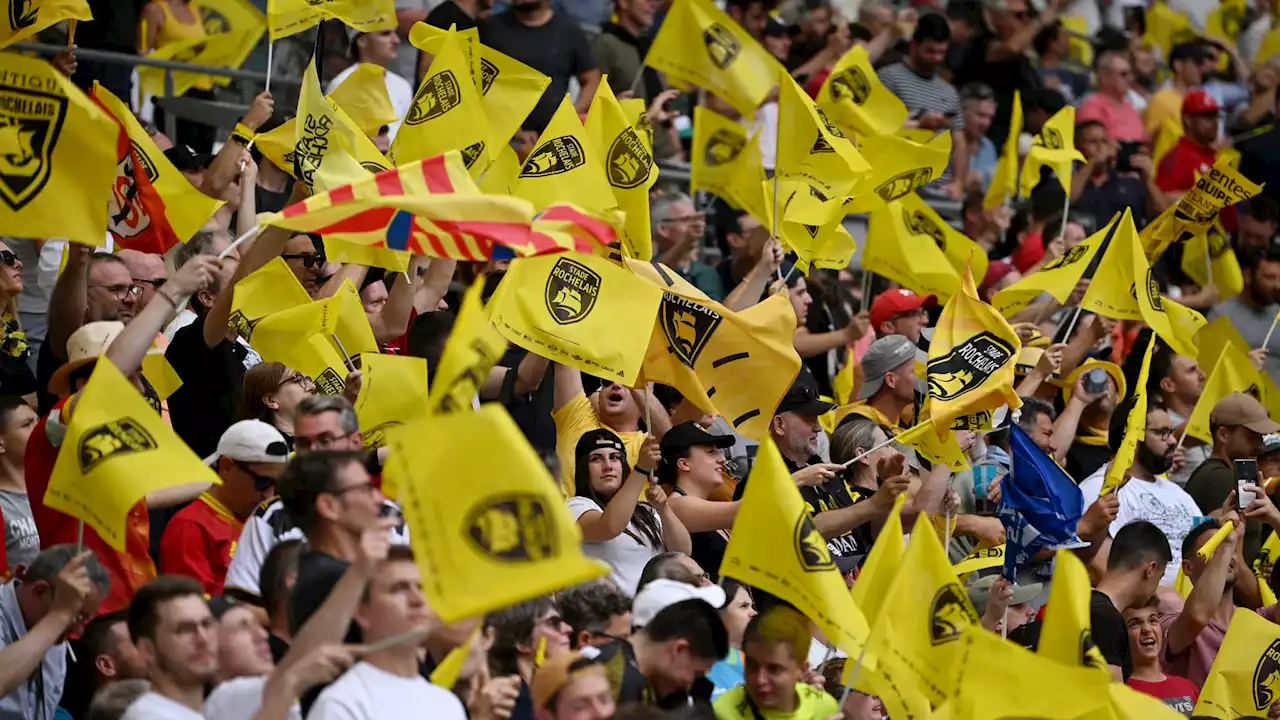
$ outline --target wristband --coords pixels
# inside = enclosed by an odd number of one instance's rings
[[[175,310],[179,308],[179,305],[177,300],[169,294],[162,291],[158,291],[154,294],[158,297],[161,297],[168,301]]]
[[[241,123],[238,123],[232,133],[231,139],[236,141],[243,145],[247,145],[253,140],[256,135],[255,131],[250,129]]]
[[[633,469],[634,471],[645,476],[646,477],[652,479],[653,477],[653,471],[647,470],[637,467]]]

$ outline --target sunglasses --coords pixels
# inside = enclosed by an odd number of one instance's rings
[[[250,468],[248,464],[240,461],[233,461],[238,468],[243,472],[253,478],[254,486],[255,491],[261,492],[270,491],[275,487],[277,482],[276,478],[266,476],[256,472]],[[281,450],[285,450],[281,455],[288,455],[284,443],[271,443],[267,449],[267,453],[271,455],[277,454],[274,450],[274,446],[279,445]]]
[[[12,267],[17,265],[19,261],[18,255],[8,250],[4,250],[0,252],[0,263]]]
[[[317,252],[309,254],[285,254],[281,255],[282,259],[289,260],[299,260],[305,268],[311,268],[319,266],[324,263],[324,259],[321,253]]]

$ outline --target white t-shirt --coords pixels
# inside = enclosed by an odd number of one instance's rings
[[[204,720],[252,720],[261,709],[267,676],[235,678],[219,685],[207,696],[204,709]],[[301,709],[295,701],[289,712],[287,720],[302,720]]]
[[[662,551],[662,547],[654,548],[646,542],[640,542],[624,532],[606,542],[583,542],[582,547],[585,554],[609,565],[611,569],[611,578],[617,587],[634,597],[644,567],[652,557]],[[576,522],[586,512],[593,511],[602,512],[602,508],[592,499],[581,496],[575,496],[568,499],[568,507]],[[627,530],[641,539],[646,537],[633,521],[628,524]],[[659,532],[661,538],[661,519],[654,513]],[[643,505],[646,510],[653,511],[649,505]]]
[[[376,718],[404,718],[417,717],[435,720],[467,720],[466,712],[461,702],[452,692],[431,684],[421,676],[407,677],[390,674],[365,662],[360,662],[353,666],[340,678],[321,693],[307,716],[307,720],[372,720]]]
[[[1164,477],[1157,477],[1153,483],[1133,478],[1118,490],[1119,506],[1117,517],[1110,527],[1109,532],[1112,537],[1123,527],[1132,522],[1142,520],[1156,525],[1165,535],[1169,541],[1172,557],[1161,580],[1162,585],[1170,586],[1174,584],[1181,561],[1181,547],[1184,539],[1193,527],[1194,520],[1201,515],[1196,503],[1186,491]],[[1098,499],[1109,462],[1081,483],[1079,487],[1084,499],[1086,508]]]
[[[404,118],[412,104],[414,92],[412,85],[403,77],[388,69],[384,76],[387,89],[393,109],[399,118]],[[337,88],[352,74],[359,64],[351,65],[333,78],[326,88],[326,95],[331,93]],[[402,122],[398,121],[388,125],[388,134],[390,139],[394,139]],[[401,46],[401,52],[412,54],[416,57],[416,48],[406,43]]]
[[[128,707],[122,716],[122,720],[205,720],[203,716],[184,705],[152,691],[142,695]]]

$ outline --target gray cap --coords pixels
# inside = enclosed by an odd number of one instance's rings
[[[1262,439],[1262,446],[1258,453],[1259,456],[1269,454],[1280,450],[1280,434],[1265,434]]]
[[[975,609],[980,615],[985,612],[990,592],[996,580],[1000,577],[999,572],[978,578],[969,584],[967,590],[971,601]],[[1040,596],[1043,588],[1042,583],[1030,583],[1013,585],[1013,594],[1010,605],[1016,605],[1028,603]]]
[[[915,360],[917,351],[916,345],[903,335],[895,334],[876,339],[867,349],[860,362],[863,378],[863,382],[855,399],[860,400],[868,399],[883,386],[885,374]]]

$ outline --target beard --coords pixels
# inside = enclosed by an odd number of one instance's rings
[[[1139,445],[1137,455],[1137,459],[1140,464],[1155,475],[1161,475],[1167,472],[1171,469],[1173,462],[1172,452],[1164,454],[1158,454],[1152,450],[1144,443]]]

